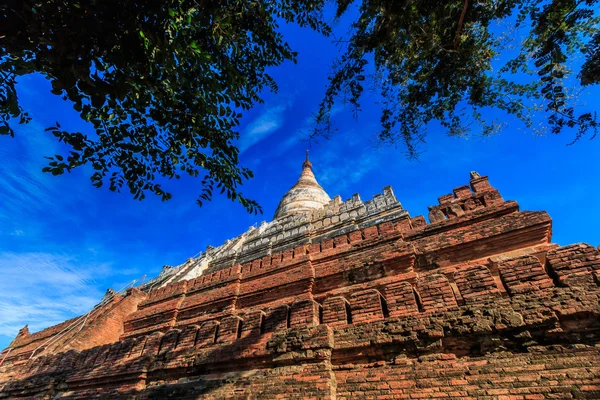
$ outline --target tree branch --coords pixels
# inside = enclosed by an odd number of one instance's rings
[[[460,18],[458,26],[453,45],[454,49],[456,50],[458,46],[458,42],[460,34],[463,24],[467,9],[468,8],[469,0],[465,0],[462,12]]]

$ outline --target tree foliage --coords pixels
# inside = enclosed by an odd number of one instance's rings
[[[576,129],[575,140],[589,132],[594,137],[599,126],[594,113],[577,113],[576,97],[570,90],[579,78],[581,85],[597,84],[600,79],[600,54],[599,5],[597,0],[452,0],[439,2],[424,0],[362,0],[357,3],[358,13],[342,56],[334,64],[329,86],[316,116],[317,123],[313,136],[332,134],[331,109],[341,95],[358,112],[362,95],[367,88],[376,89],[382,98],[380,141],[387,144],[404,143],[410,156],[418,156],[418,144],[424,140],[426,126],[433,121],[438,121],[450,135],[464,135],[478,129],[485,136],[502,128],[500,121],[484,117],[483,109],[496,109],[517,117],[531,129],[535,129],[540,118],[547,119],[542,125],[554,134],[569,128]],[[337,17],[344,15],[354,0],[337,0]],[[572,68],[577,68],[578,57],[584,59],[578,75]]]
[[[93,127],[93,134],[65,131],[58,123],[47,130],[70,149],[67,153],[52,156],[43,171],[58,175],[84,165],[92,165],[92,185],[118,191],[125,187],[139,200],[151,192],[166,200],[172,196],[162,186],[163,179],[180,178],[181,174],[204,177],[198,203],[209,200],[217,189],[252,212],[261,211],[257,203],[241,194],[240,187],[253,173],[240,165],[235,141],[241,113],[261,101],[261,92],[278,88],[266,69],[297,57],[278,30],[280,21],[299,24],[327,35],[332,31],[323,16],[326,0],[174,0],[152,1],[126,0],[4,0],[0,5],[0,134],[14,135],[14,123],[28,123],[31,118],[20,104],[17,93],[18,77],[39,72],[51,82],[53,93],[71,102],[79,115]],[[503,124],[483,110],[499,110],[520,119],[533,130],[541,117],[552,133],[575,128],[575,140],[599,128],[595,113],[579,113],[571,88],[577,80],[582,86],[596,84],[600,81],[599,0],[451,0],[438,2],[426,0],[333,0],[338,16],[357,11],[344,52],[334,65],[328,88],[316,115],[315,136],[332,134],[331,113],[334,104],[343,95],[358,112],[365,89],[375,89],[382,97],[380,141],[385,144],[405,143],[410,156],[416,156],[430,122],[438,121],[452,135],[463,135],[479,128],[484,135],[497,131]]]
[[[278,21],[294,22],[328,34],[328,29],[321,16],[322,2],[307,0],[164,0],[160,1],[112,0],[7,0],[0,4],[0,134],[14,135],[13,122],[27,123],[31,119],[21,106],[17,94],[17,77],[39,72],[51,82],[52,92],[71,102],[82,118],[93,126],[94,134],[65,131],[57,124],[47,130],[70,148],[68,154],[52,156],[44,171],[57,175],[87,164],[93,167],[92,184],[99,187],[107,183],[111,191],[119,191],[125,185],[137,200],[153,192],[166,201],[172,196],[161,185],[161,178],[179,178],[184,173],[195,177],[204,174],[198,204],[210,199],[214,190],[219,190],[251,212],[260,211],[260,206],[239,192],[239,186],[253,175],[251,171],[238,165],[238,150],[234,145],[241,112],[261,101],[260,94],[265,89],[277,90],[276,84],[265,68],[279,65],[287,60],[295,61],[296,55],[278,31]]]

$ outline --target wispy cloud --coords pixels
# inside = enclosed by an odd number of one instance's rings
[[[3,277],[0,281],[0,335],[14,337],[26,320],[32,331],[36,331],[89,311],[101,298],[103,294],[99,289],[94,274],[104,272],[111,267],[105,264],[87,263],[71,255],[40,253],[28,253],[0,252],[0,267]]]
[[[369,135],[360,134],[351,129],[346,131],[337,133],[335,138],[330,141],[324,141],[322,146],[317,145],[311,153],[311,159],[315,168],[315,173],[319,182],[332,197],[339,194],[349,196],[354,193],[356,188],[368,174],[382,167],[386,159],[383,153],[374,149]],[[365,151],[366,148],[372,148],[371,151]]]
[[[319,165],[323,165],[327,167],[319,169],[319,181],[331,194],[336,195],[346,192],[349,188],[355,188],[360,181],[369,173],[381,167],[381,159],[375,154],[371,153],[358,159],[350,158],[345,158],[338,153],[334,153],[335,160],[328,162],[319,163]],[[326,153],[324,158],[334,158]],[[352,193],[346,193],[347,196]]]
[[[284,123],[284,113],[288,108],[289,104],[279,104],[279,105],[268,108],[259,116],[247,125],[241,135],[239,147],[241,153],[245,152],[249,148],[262,141],[277,131]]]
[[[310,126],[312,119],[308,118],[302,127],[291,134],[287,138],[280,142],[275,151],[276,155],[280,155],[284,153],[294,146],[303,143],[309,144],[310,134]]]
[[[64,242],[63,230],[67,221],[77,228],[84,226],[85,215],[73,205],[85,198],[89,188],[69,185],[64,177],[54,177],[40,172],[47,161],[42,156],[59,153],[58,143],[45,133],[40,124],[33,122],[28,125],[19,127],[16,137],[0,149],[0,156],[5,160],[11,160],[11,168],[0,175],[0,196],[4,199],[0,208],[0,320],[0,349],[12,339],[23,325],[29,324],[31,331],[37,331],[88,311],[100,300],[109,284],[105,281],[106,277],[116,274],[111,265],[105,262],[107,255],[87,249],[96,243],[82,229],[69,244]],[[83,247],[89,240],[90,246]],[[79,245],[73,248],[75,241]]]
[[[32,333],[89,311],[102,297],[108,287],[119,290],[145,273],[151,278],[159,272],[161,265],[184,259],[175,245],[172,250],[159,247],[165,239],[161,233],[158,246],[147,245],[142,228],[136,223],[146,220],[143,209],[150,203],[135,203],[136,216],[129,215],[130,200],[123,196],[119,207],[111,207],[113,197],[90,186],[84,169],[57,177],[40,172],[47,161],[43,156],[61,153],[60,144],[42,128],[46,123],[33,123],[17,127],[15,138],[0,138],[0,157],[11,167],[0,174],[0,263],[0,349],[6,347],[24,325],[28,324]],[[161,219],[154,218],[153,224]]]
[[[20,126],[14,139],[2,139],[12,141],[6,146],[0,147],[0,157],[4,160],[11,162],[10,168],[0,174],[0,192],[3,200],[0,209],[0,235],[17,236],[32,232],[39,228],[41,216],[47,216],[50,210],[56,210],[56,198],[65,198],[70,201],[75,201],[82,198],[84,190],[68,185],[64,176],[56,177],[40,172],[48,161],[43,156],[53,155],[60,152],[57,141],[44,132],[42,126],[34,121],[25,126]],[[70,219],[77,218],[76,213],[68,212],[63,215]],[[27,221],[27,225],[23,225],[23,221]]]
[[[314,127],[314,116],[310,116],[305,118],[300,128],[288,136],[287,138],[280,142],[275,151],[275,155],[281,155],[296,145],[303,144],[310,148],[311,142],[316,141],[319,139],[311,140],[311,134]],[[332,118],[343,112],[345,109],[343,105],[336,104],[331,111],[331,116]]]

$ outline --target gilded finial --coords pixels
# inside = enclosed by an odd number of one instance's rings
[[[303,169],[307,167],[308,167],[312,168],[312,164],[309,159],[309,149],[306,149],[306,158],[303,164]]]

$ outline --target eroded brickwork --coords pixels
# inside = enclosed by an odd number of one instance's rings
[[[7,350],[0,353],[0,399],[36,397],[70,399],[105,398],[163,399],[168,398],[311,398],[316,399],[399,398],[543,399],[548,398],[600,398],[600,252],[591,245],[582,244],[560,247],[551,243],[551,220],[545,212],[520,212],[515,201],[504,201],[486,178],[474,174],[469,184],[439,198],[439,205],[430,207],[429,221],[398,211],[398,205],[384,196],[365,206],[358,197],[336,205],[336,213],[315,212],[315,218],[327,222],[327,237],[323,223],[310,237],[292,238],[280,250],[263,255],[252,246],[233,257],[246,261],[225,267],[223,258],[207,266],[205,273],[192,279],[175,281],[148,294],[134,289],[103,313],[114,317],[111,323],[96,326],[96,336],[104,338],[100,343],[88,335],[73,335],[68,341],[31,357],[31,349],[64,329],[64,324],[32,335],[24,329]],[[364,221],[365,227],[348,221]]]

